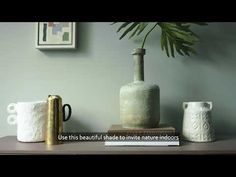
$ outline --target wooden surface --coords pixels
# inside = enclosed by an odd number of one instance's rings
[[[104,146],[104,142],[67,142],[63,144],[57,145],[53,145],[49,146],[44,144],[44,142],[38,143],[22,143],[17,141],[15,136],[8,136],[0,138],[0,154],[13,154],[11,155],[20,154],[24,154],[22,155],[31,154],[35,155],[40,154],[162,154],[166,154],[170,155],[174,154],[189,155],[187,154],[193,155],[216,154],[236,154],[236,136],[218,138],[217,141],[209,143],[193,143],[182,141],[180,146],[170,147],[110,147]]]

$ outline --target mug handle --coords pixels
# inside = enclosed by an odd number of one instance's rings
[[[11,114],[14,113],[18,112],[16,110],[16,103],[10,103],[7,107],[7,112]]]
[[[68,121],[70,119],[72,112],[71,106],[68,104],[64,104],[63,107],[63,121]],[[65,108],[68,107],[68,112],[69,110],[67,118],[65,116]]]
[[[187,102],[183,102],[183,109],[186,109],[188,105],[188,103]]]
[[[212,110],[213,104],[212,106],[212,102],[207,102],[209,106],[209,109]]]
[[[11,125],[13,125],[17,124],[17,116],[12,114],[13,115],[9,115],[7,118],[7,123]]]

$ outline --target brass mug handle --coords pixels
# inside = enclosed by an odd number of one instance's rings
[[[68,104],[64,104],[63,107],[63,121],[68,121],[70,119],[72,112],[71,106]],[[66,117],[65,112],[65,108],[68,107],[68,115],[66,118],[65,115]]]

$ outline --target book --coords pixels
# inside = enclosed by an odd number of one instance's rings
[[[108,130],[108,134],[123,135],[177,135],[177,133],[174,127],[164,124],[160,124],[158,127],[154,128],[143,128],[145,129],[138,128],[140,129],[135,129],[123,128],[121,124],[113,124]]]
[[[105,141],[105,146],[179,146],[180,144],[179,140],[174,140],[176,141]]]
[[[157,127],[153,128],[148,128],[140,129],[142,128],[137,129],[123,128],[121,124],[114,124],[108,129],[107,133],[112,136],[112,135],[116,136],[116,140],[105,140],[105,146],[178,146],[180,145],[179,136],[174,127],[165,124],[161,124]]]

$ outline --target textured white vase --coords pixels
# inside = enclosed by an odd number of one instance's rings
[[[8,116],[7,120],[8,124],[13,125],[17,124],[17,140],[21,142],[37,142],[44,141],[45,139],[45,129],[47,114],[47,102],[45,101],[38,101],[34,102],[22,102],[12,103],[8,105],[7,110],[10,115]]]
[[[183,121],[183,125],[182,134],[184,139],[189,141],[196,142],[207,142],[214,141],[215,139],[215,135],[213,126],[212,121],[211,113],[212,109],[212,102],[184,102],[183,105],[184,112]]]
[[[121,87],[120,92],[120,117],[122,124],[123,128],[150,128],[157,127],[159,123],[160,119],[160,91],[158,86],[150,84],[145,83],[144,78],[144,62],[143,57],[145,54],[145,49],[137,48],[139,49],[134,49],[132,53],[134,61],[134,82],[128,84]]]

